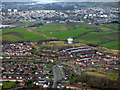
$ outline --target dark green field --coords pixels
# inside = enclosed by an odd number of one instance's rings
[[[3,36],[2,39],[4,40],[17,41],[34,41],[42,39],[49,39],[49,38],[39,35],[36,34],[28,31],[23,28],[16,28],[14,29],[7,29],[2,31]],[[13,33],[5,35],[4,34],[9,32],[16,32],[20,35],[15,34],[11,34]],[[21,36],[21,37],[18,36],[22,35]]]
[[[16,85],[16,82],[2,82],[3,86],[3,88],[10,88]]]
[[[119,49],[118,46],[118,30],[119,32],[118,24],[105,24],[97,25],[93,25],[82,23],[60,23],[62,24],[58,23],[44,23],[44,25],[43,26],[39,26],[34,29],[33,31],[35,31],[42,34],[49,36],[47,37],[40,35],[38,35],[38,34],[27,31],[28,29],[27,30],[22,28],[13,29],[9,29],[3,30],[3,40],[20,41],[34,41],[44,39],[49,39],[53,37],[54,37],[60,40],[68,40],[66,39],[70,37],[75,39],[73,40],[75,41],[79,41],[77,42],[86,43],[84,44],[88,43],[95,44],[101,46],[108,47],[106,48],[114,49],[118,50]],[[22,37],[18,37],[18,35],[10,34],[6,34],[8,35],[4,34],[9,32],[16,32],[24,36]]]

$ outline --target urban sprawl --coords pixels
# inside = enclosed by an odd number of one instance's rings
[[[70,79],[68,75],[67,68],[68,66],[72,71],[72,72],[78,75],[80,75],[84,72],[98,72],[106,74],[109,73],[117,73],[117,71],[120,67],[117,65],[118,61],[120,58],[118,55],[112,55],[93,49],[89,47],[84,46],[70,47],[67,48],[63,47],[59,50],[57,49],[53,49],[46,47],[42,47],[37,55],[33,55],[35,54],[31,52],[33,51],[31,50],[35,49],[37,42],[17,42],[19,43],[4,44],[2,45],[3,51],[2,56],[4,57],[0,57],[1,60],[2,58],[2,67],[1,65],[2,71],[2,81],[5,81],[20,82],[19,86],[16,87],[22,87],[27,83],[25,82],[29,80],[31,81],[30,85],[33,86],[40,86],[44,88],[52,87],[53,88],[85,88],[87,87],[69,85],[70,81]],[[104,70],[97,70],[97,67],[98,68],[102,68]],[[96,70],[92,70],[89,68],[94,68],[92,67],[96,68]],[[81,83],[83,82],[79,82],[77,83]],[[55,43],[50,43],[53,44]]]
[[[118,13],[118,8],[108,7],[92,7],[88,8],[86,7],[82,7],[79,9],[77,9],[77,5],[75,10],[74,10],[56,11],[58,10],[37,10],[23,11],[19,11],[16,9],[8,9],[8,11],[7,12],[3,12],[2,14],[3,18],[3,21],[7,23],[12,21],[16,22],[14,21],[20,21],[37,22],[41,22],[50,23],[55,22],[59,23],[74,22],[85,22],[89,24],[97,24],[110,23],[114,21],[118,21],[118,15],[115,14]]]

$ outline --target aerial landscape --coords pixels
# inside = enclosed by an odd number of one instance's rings
[[[0,8],[1,6],[1,12],[0,10],[2,22],[0,26],[0,34],[1,48],[0,59],[1,63],[0,69],[1,73],[0,82],[0,89],[5,90],[30,90],[34,89],[39,90],[120,90],[120,57],[119,52],[120,54],[119,31],[119,2],[49,2],[45,3],[31,2],[2,2]]]

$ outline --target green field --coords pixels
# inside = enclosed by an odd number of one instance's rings
[[[118,24],[112,23],[114,24],[105,24],[97,25],[93,25],[82,23],[44,23],[44,25],[43,26],[39,26],[34,29],[33,30],[39,33],[41,33],[46,35],[49,37],[42,36],[35,33],[30,32],[25,29],[21,28],[13,29],[9,29],[3,30],[2,34],[10,32],[17,32],[22,35],[25,36],[21,38],[16,35],[10,35],[12,34],[4,35],[3,36],[3,40],[20,41],[34,41],[44,39],[49,39],[53,37],[55,37],[60,40],[68,40],[66,39],[70,37],[75,39],[73,40],[76,41],[86,44],[87,43],[95,44],[101,46],[108,47],[106,48],[114,49],[118,50],[119,49],[118,46],[118,33],[119,31]]]
[[[49,24],[44,24],[44,26],[40,27],[38,27],[35,31],[42,33],[43,33],[49,36],[58,38],[60,40],[65,40],[70,37],[75,38],[73,37],[77,37],[73,40],[80,42],[87,43],[91,43],[96,44],[102,46],[104,46],[111,49],[118,49],[116,50],[120,49],[118,47],[118,24],[107,24],[95,25],[91,25],[83,23],[73,23],[65,24],[67,23],[61,24],[51,23]],[[113,42],[115,43],[112,43]]]
[[[20,38],[14,35],[4,35],[3,34],[2,39],[5,40],[15,41],[19,39]]]
[[[61,24],[51,23],[49,24],[44,24],[44,26],[37,28],[35,31],[42,33],[43,33],[49,36],[58,38],[60,40],[67,40],[67,38],[71,37],[72,38],[76,37],[80,35],[89,31],[92,31],[90,29],[86,29],[85,26],[85,24],[81,23],[73,23],[65,24],[67,23]]]
[[[16,82],[2,82],[3,86],[3,88],[10,88],[16,85]]]
[[[47,39],[49,38],[39,35],[38,35],[34,33],[28,31],[23,28],[16,28],[14,29],[7,29],[2,31],[2,35],[3,34],[10,32],[16,32],[24,36],[25,37],[21,37],[21,38],[16,35],[11,34],[5,35],[3,35],[2,39],[5,40],[18,41],[34,41],[42,39]]]
[[[111,42],[110,42],[102,44],[100,45],[108,48],[111,48],[116,50],[120,50],[120,46],[119,48],[120,44],[118,41],[113,41]]]
[[[119,28],[119,24],[113,23],[111,24],[101,24],[101,26],[113,29],[118,30]]]
[[[118,74],[112,74],[110,73],[104,74],[96,72],[86,72],[86,74],[94,76],[105,77],[109,78],[113,80],[117,80],[118,76]]]
[[[116,32],[92,32],[88,33],[80,37],[75,39],[77,41],[81,40],[86,43],[91,43],[98,44],[105,43],[110,41],[110,42],[114,40],[116,40],[114,41],[118,40],[118,33]]]
[[[64,31],[60,31],[54,32],[54,31],[49,33],[44,31],[40,32],[46,34],[49,36],[58,38],[60,40],[67,40],[67,38],[71,37],[72,38],[77,37],[79,35],[89,31],[90,30],[84,29],[74,29],[76,30]]]

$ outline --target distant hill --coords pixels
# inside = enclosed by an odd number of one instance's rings
[[[54,3],[42,4],[38,4],[34,2],[33,4],[33,2],[29,3],[25,2],[2,2],[3,8],[4,6],[3,11],[5,11],[10,8],[10,9],[14,9],[15,8],[19,10],[19,11],[30,10],[72,10],[76,9],[75,5],[76,6],[78,7],[76,8],[84,7],[99,7],[97,6],[101,7],[105,6],[110,7],[118,7],[118,5],[119,7],[118,2],[58,2]]]

